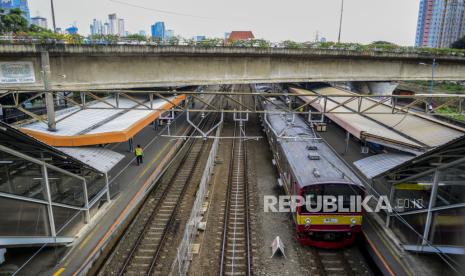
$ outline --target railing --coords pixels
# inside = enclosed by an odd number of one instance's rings
[[[224,39],[218,38],[209,38],[202,40],[187,39],[180,37],[175,37],[165,40],[155,40],[148,38],[135,39],[130,37],[104,36],[100,38],[86,37],[78,35],[57,34],[49,33],[51,34],[25,35],[17,34],[0,36],[0,44],[53,44],[102,45],[140,45],[163,46],[182,46],[205,47],[220,47],[261,48],[265,49],[270,48],[303,49],[346,51],[364,53],[368,52],[381,53],[408,54],[415,54],[431,56],[446,56],[465,57],[465,50],[461,49],[439,48],[430,48],[407,46],[401,46],[393,44],[369,44],[367,45],[355,43],[315,42],[296,42],[288,40],[279,42],[272,42],[262,39],[257,39],[241,40],[230,42]]]
[[[183,238],[177,250],[177,255],[172,265],[171,271],[170,275],[187,275],[192,253],[191,252],[192,244],[195,239],[197,232],[197,228],[200,221],[198,219],[202,207],[209,182],[212,174],[219,145],[219,137],[221,133],[222,127],[221,125],[217,130],[211,150],[202,176],[193,207],[184,232]]]

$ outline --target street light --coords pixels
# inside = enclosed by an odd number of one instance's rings
[[[432,70],[430,86],[430,105],[432,108],[433,98],[433,90],[434,84],[435,70],[436,64],[437,66],[436,60],[434,57],[431,66],[432,66]],[[421,65],[428,66],[431,64],[423,63],[418,63]]]
[[[339,28],[338,39],[338,43],[340,43],[341,37],[342,26],[343,16],[344,4],[344,0],[342,0],[341,6],[340,21]]]
[[[53,0],[51,0],[51,10],[52,16],[53,28],[53,32],[56,33],[56,23],[55,18],[54,5]]]

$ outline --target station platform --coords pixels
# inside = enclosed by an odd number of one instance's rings
[[[108,204],[103,205],[104,210],[100,210],[87,227],[81,231],[73,244],[65,248],[48,248],[43,250],[25,267],[17,275],[85,275],[87,271],[120,227],[142,201],[151,186],[161,175],[183,143],[183,139],[175,139],[163,136],[167,134],[167,125],[156,130],[151,124],[143,129],[133,138],[135,144],[140,144],[144,149],[144,163],[137,167],[133,152],[128,152],[126,143],[109,144],[108,149],[124,154],[124,159],[115,166],[109,173],[110,188],[112,201]],[[170,124],[170,135],[187,135],[192,128],[186,121],[186,117],[183,112]]]
[[[362,227],[363,235],[363,244],[367,253],[369,258],[372,259],[383,275],[409,275],[456,275],[456,273],[443,261],[439,255],[433,254],[419,254],[407,251],[403,248],[401,243],[390,229],[384,226],[384,222],[378,214],[374,213],[366,213],[364,219]],[[319,133],[323,139],[327,142],[354,171],[359,172],[353,162],[372,155],[371,153],[365,154],[361,154],[359,141],[352,138],[349,141],[349,150],[345,152],[346,146],[346,142],[340,142],[346,140],[346,131],[334,123],[327,124],[327,131]],[[362,173],[358,173],[359,177],[366,180]]]

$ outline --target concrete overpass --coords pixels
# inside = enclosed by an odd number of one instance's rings
[[[433,57],[430,53],[419,54],[413,53],[361,52],[344,50],[257,48],[165,46],[115,45],[106,46],[85,45],[0,45],[0,88],[35,89],[49,89],[122,88],[233,83],[285,82],[344,81],[431,80],[431,67],[419,63],[430,63],[434,57],[437,63],[435,75],[435,80],[465,80],[465,57],[441,55]]]

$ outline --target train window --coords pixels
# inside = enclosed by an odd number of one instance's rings
[[[343,208],[350,208],[350,196],[354,196],[363,195],[363,190],[358,187],[353,185],[343,184],[323,184],[319,185],[314,185],[308,186],[304,188],[304,198],[311,200],[309,205],[313,208],[317,208],[317,197],[327,195],[332,195],[337,197],[342,196],[343,202]],[[303,205],[301,213],[310,213]]]

